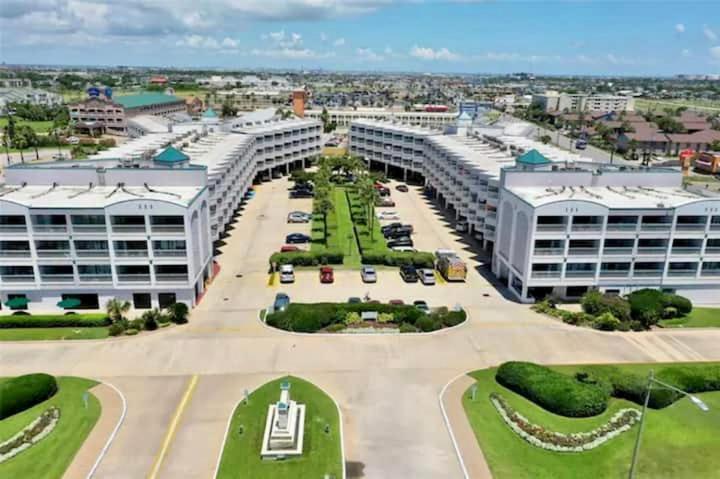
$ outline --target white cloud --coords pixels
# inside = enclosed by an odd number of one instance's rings
[[[688,49],[684,49],[681,51],[681,55],[684,57],[690,57],[691,55],[691,51]]]
[[[437,50],[427,47],[420,47],[416,45],[410,50],[409,54],[414,57],[424,60],[437,60],[454,61],[460,59],[460,55],[452,52],[444,47]]]
[[[238,46],[238,42],[235,40],[228,37],[224,38],[221,44],[222,48],[232,49],[236,49]]]
[[[675,31],[678,33],[684,33],[686,29],[684,24],[683,23],[679,23],[675,25]]]
[[[706,25],[703,25],[703,33],[705,37],[709,40],[714,42],[718,40],[718,36],[711,28]]]
[[[720,46],[711,47],[709,51],[711,56],[715,59],[720,60]]]
[[[328,36],[323,32],[320,32],[320,39],[322,42],[326,42],[328,40]]]
[[[315,59],[329,58],[335,56],[334,52],[320,52],[310,49],[305,48],[301,49],[283,48],[277,49],[254,49],[250,51],[250,55],[267,57],[288,59],[292,60]]]
[[[345,39],[341,37],[341,38],[336,39],[333,43],[333,45],[337,47],[345,45]]]
[[[215,38],[202,36],[203,35],[192,34],[194,35],[188,35],[182,38],[176,42],[177,46],[193,48],[214,49],[219,49],[221,45]]]
[[[384,61],[385,57],[375,52],[369,48],[357,48],[355,51],[357,57],[362,61],[368,61],[373,62]]]

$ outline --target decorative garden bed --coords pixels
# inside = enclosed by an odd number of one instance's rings
[[[53,406],[46,410],[31,423],[9,439],[0,444],[0,463],[3,463],[36,444],[49,435],[53,430],[57,424],[60,418],[60,409]]]

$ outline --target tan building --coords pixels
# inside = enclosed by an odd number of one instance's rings
[[[85,100],[72,104],[68,105],[70,119],[75,122],[76,128],[87,131],[90,133],[97,131],[104,133],[122,135],[126,135],[126,124],[124,107],[120,104],[112,101],[103,97],[92,97]]]

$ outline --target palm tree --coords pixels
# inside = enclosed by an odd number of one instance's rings
[[[368,226],[370,234],[370,240],[373,241],[374,231],[374,207],[378,194],[371,179],[367,176],[363,176],[358,182],[358,194],[365,208],[366,218],[366,223]]]
[[[106,304],[106,310],[109,317],[113,323],[115,323],[124,319],[124,315],[128,312],[131,306],[129,302],[120,300],[115,298],[109,300]]]
[[[318,188],[316,185],[316,194],[313,203],[313,208],[315,213],[323,216],[323,239],[326,247],[328,243],[327,224],[327,215],[334,209],[334,205],[330,197],[330,190],[327,188]]]

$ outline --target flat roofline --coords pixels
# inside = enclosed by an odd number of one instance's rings
[[[197,170],[208,169],[205,165],[194,164],[190,163],[182,168],[164,167],[161,165],[154,165],[152,160],[141,160],[148,161],[149,166],[145,168],[134,168],[120,165],[108,167],[94,165],[82,165],[82,163],[87,163],[91,162],[96,163],[111,162],[116,163],[129,160],[126,158],[117,157],[119,158],[104,158],[93,160],[72,160],[51,162],[30,164],[26,163],[22,164],[14,164],[7,167],[9,169],[26,169],[30,170],[45,169],[67,169],[96,170],[101,167],[110,170],[171,170],[175,171],[190,170]],[[69,166],[64,166],[69,164],[81,164],[77,167]]]

